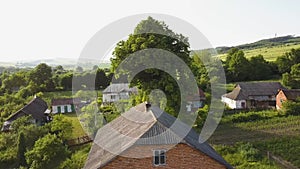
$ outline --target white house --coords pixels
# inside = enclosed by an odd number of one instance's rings
[[[129,99],[130,95],[132,94],[136,94],[138,93],[138,89],[135,87],[130,88],[129,85],[129,83],[115,83],[110,85],[102,92],[103,96],[103,104],[106,104],[116,102],[120,100],[125,100]]]
[[[58,99],[53,99],[52,102],[52,112],[53,114],[60,113],[66,113],[75,112],[78,107],[78,106],[81,102],[79,98],[62,98]]]

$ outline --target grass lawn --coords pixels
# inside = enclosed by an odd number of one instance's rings
[[[81,125],[76,113],[65,113],[64,115],[67,119],[67,120],[71,122],[73,127],[72,138],[76,138],[81,137],[87,135]]]

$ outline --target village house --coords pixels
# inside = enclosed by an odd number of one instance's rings
[[[52,99],[51,106],[52,104],[52,112],[53,114],[60,113],[68,113],[75,112],[79,107],[81,103],[81,102],[80,98],[60,98],[58,99]]]
[[[41,125],[51,120],[51,117],[46,113],[49,112],[47,104],[44,100],[36,96],[29,102],[29,103],[19,110],[10,116],[4,123],[3,128],[2,126],[2,131],[8,131],[11,129],[11,125],[13,121],[17,120],[19,118],[27,115],[31,115],[32,117],[32,123],[39,125]]]
[[[229,108],[234,109],[241,109],[262,108],[275,108],[276,106],[276,96],[279,89],[286,89],[278,82],[241,82],[236,85],[232,92],[226,94],[222,96],[222,102],[224,102]]]
[[[276,97],[276,107],[277,109],[281,109],[282,107],[282,103],[286,101],[294,101],[298,98],[300,98],[300,89],[280,89]]]
[[[105,168],[103,169],[137,168],[141,169],[158,168],[172,169],[177,168],[184,168],[191,169],[195,168],[200,169],[213,169],[232,168],[208,143],[199,141],[199,134],[184,123],[155,106],[146,103],[142,103],[132,108],[111,122],[99,129],[95,137],[94,142],[88,156],[84,169],[92,169]]]
[[[110,85],[102,92],[103,96],[103,104],[107,104],[115,102],[122,100],[127,100],[129,99],[131,94],[137,94],[138,92],[138,91],[137,87],[133,87],[131,88],[129,87],[129,83],[114,83]]]
[[[188,112],[193,111],[195,111],[204,106],[204,103],[206,99],[205,95],[202,89],[199,88],[198,91],[200,92],[196,93],[198,94],[192,95],[187,96],[186,100],[187,104],[186,107]]]

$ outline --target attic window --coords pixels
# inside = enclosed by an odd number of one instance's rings
[[[167,164],[166,163],[166,150],[154,150],[153,153],[153,163],[155,166],[159,166]]]

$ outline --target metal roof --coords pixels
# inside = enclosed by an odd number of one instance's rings
[[[128,92],[136,92],[138,91],[137,87],[134,87],[130,88],[129,85],[131,84],[127,83],[112,83],[114,84],[110,84],[105,90],[104,89],[102,93],[114,93],[125,92],[123,91]]]
[[[95,138],[84,168],[87,169],[96,169],[104,166],[120,154],[129,148],[134,145],[149,145],[153,144],[160,145],[182,143],[188,144],[214,159],[228,168],[232,168],[207,142],[201,143],[199,141],[199,134],[184,123],[158,108],[153,106],[148,109],[147,110],[145,102],[134,107],[103,127],[99,129]],[[177,125],[173,125],[175,122]],[[183,134],[187,132],[187,135]]]

